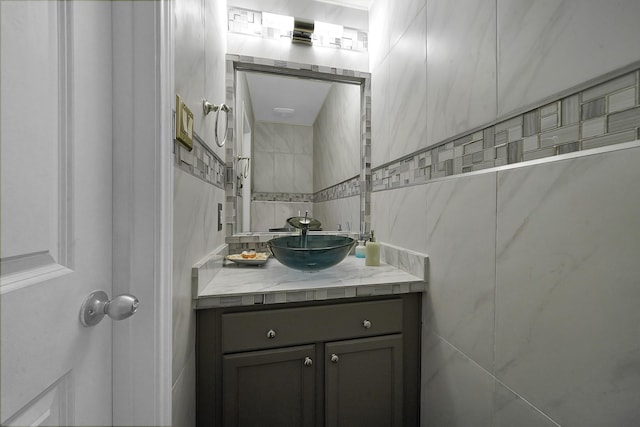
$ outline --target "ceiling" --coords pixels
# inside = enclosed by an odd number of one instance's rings
[[[256,121],[270,122],[309,126],[313,124],[333,83],[317,80],[261,73],[246,73],[249,90],[254,113],[254,117]],[[280,113],[274,112],[274,108],[294,109],[293,114]]]

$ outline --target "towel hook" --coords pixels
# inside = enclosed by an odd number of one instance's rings
[[[225,104],[216,105],[209,102],[205,99],[203,99],[203,111],[204,115],[208,115],[212,111],[216,112],[214,129],[214,133],[215,141],[218,147],[223,147],[225,143],[227,138],[228,128],[228,113],[231,109]],[[225,112],[225,131],[224,136],[221,143],[219,140],[218,133],[218,117],[221,110]]]

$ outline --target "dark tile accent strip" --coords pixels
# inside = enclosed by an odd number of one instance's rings
[[[526,137],[534,135],[540,132],[540,121],[539,110],[534,110],[534,111],[524,114],[523,132],[523,136]]]
[[[193,144],[192,151],[189,152],[181,143],[174,141],[174,156],[175,166],[192,175],[206,182],[224,190],[225,164],[213,151],[208,148],[204,142],[198,135],[194,133]]]
[[[608,116],[608,132],[611,133],[617,132],[628,129],[640,127],[640,106],[632,109],[612,114]]]
[[[605,110],[606,102],[604,97],[582,104],[582,120],[588,120],[592,118],[599,117],[605,114]]]

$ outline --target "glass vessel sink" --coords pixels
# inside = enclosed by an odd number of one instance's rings
[[[287,236],[275,238],[268,241],[267,244],[276,259],[286,266],[295,269],[305,271],[317,271],[331,267],[342,261],[348,254],[356,242],[353,238],[342,236],[308,234],[304,235]]]

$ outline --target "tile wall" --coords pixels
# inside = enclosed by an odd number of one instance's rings
[[[633,71],[557,100],[535,109],[428,149],[422,150],[412,155],[373,170],[372,175],[373,191],[423,183],[433,179],[562,154],[626,142],[640,138],[640,71]]]
[[[313,133],[313,127],[287,124],[255,121],[253,132],[253,160],[252,158],[253,191],[260,193],[313,193],[313,148],[314,144]]]
[[[423,300],[421,424],[431,426],[571,426],[634,425],[639,418],[640,370],[632,359],[638,352],[633,330],[639,317],[631,306],[640,302],[640,289],[632,260],[640,258],[639,240],[640,196],[638,189],[640,151],[638,114],[640,54],[639,2],[630,0],[612,2],[500,0],[460,0],[452,3],[416,0],[372,0],[370,14],[370,58],[373,100],[371,221],[379,240],[430,255],[430,287]],[[405,114],[416,119],[402,126]]]
[[[636,403],[640,397],[640,370],[632,360],[640,349],[634,336],[639,319],[635,307],[640,301],[636,261],[640,253],[636,243],[640,240],[640,190],[636,165],[640,162],[640,142],[636,141],[560,157],[545,163],[438,179],[425,184],[372,193],[373,226],[383,241],[430,255],[430,282],[428,296],[423,300],[422,425],[437,426],[463,425],[482,426],[571,426],[633,425],[640,415]]]
[[[202,111],[203,97],[216,104],[224,102],[225,93],[224,76],[226,41],[226,8],[223,2],[203,2],[199,0],[176,0],[173,4],[174,15],[173,26],[175,65],[174,74],[176,91],[194,114],[194,131],[197,135],[192,153],[187,151],[179,144],[175,145],[173,229],[173,272],[172,289],[173,309],[172,368],[172,426],[195,426],[195,314],[192,307],[191,280],[191,268],[194,263],[224,243],[224,232],[217,229],[218,204],[222,204],[225,210],[224,171],[224,149],[218,147],[212,139],[215,123],[211,115],[205,116]]]
[[[334,82],[313,125],[313,183],[314,191],[326,189],[360,174],[361,155],[360,132],[361,121],[360,116],[360,85],[335,83]],[[325,192],[325,197],[331,195]]]
[[[225,171],[225,164],[204,142],[198,135],[194,133],[193,148],[191,152],[178,141],[174,142],[174,154],[175,166],[181,169],[185,172],[219,188],[224,189]]]

